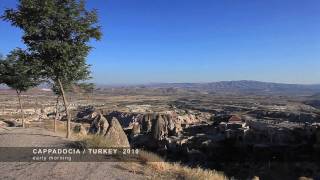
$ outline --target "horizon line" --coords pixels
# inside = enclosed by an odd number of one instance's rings
[[[130,85],[128,86],[139,85],[147,85],[164,84],[207,84],[212,83],[229,82],[252,82],[269,83],[278,84],[295,85],[320,85],[320,81],[319,83],[301,83],[279,82],[266,81],[252,80],[223,80],[219,81],[212,81],[194,82],[153,82],[135,83],[105,83],[95,82],[89,81],[97,85],[114,86],[123,86]]]

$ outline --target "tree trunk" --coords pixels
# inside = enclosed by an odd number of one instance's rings
[[[23,129],[25,126],[24,119],[25,121],[24,114],[21,100],[21,95],[20,97],[21,93],[22,92],[20,92],[17,90],[16,90],[19,102],[20,110],[22,121],[22,125]]]
[[[60,95],[58,95],[56,101],[56,109],[54,121],[54,132],[56,132],[57,128],[57,123],[55,122],[57,122],[59,110],[58,109],[59,105],[59,101]]]
[[[65,111],[67,118],[67,133],[66,137],[69,138],[71,137],[70,126],[71,119],[68,108],[68,104],[65,94],[63,87],[63,86],[60,79],[58,79],[58,81],[59,85],[63,100],[65,109]]]

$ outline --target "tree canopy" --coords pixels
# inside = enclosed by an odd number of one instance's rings
[[[36,73],[34,73],[34,69],[31,65],[26,62],[29,62],[25,60],[26,57],[24,51],[20,49],[16,49],[11,52],[6,58],[1,59],[0,64],[0,81],[18,92],[26,91],[30,88],[38,85],[40,81]]]
[[[100,27],[96,25],[97,21],[97,14],[95,10],[89,11],[85,10],[85,2],[76,0],[19,0],[19,4],[16,10],[12,9],[7,9],[2,17],[5,20],[11,22],[11,24],[22,29],[24,33],[22,38],[28,49],[28,55],[32,57],[31,59],[38,61],[39,69],[44,76],[53,80],[70,81],[83,80],[89,78],[89,65],[87,65],[85,61],[91,47],[87,44],[91,38],[99,40],[101,36]]]

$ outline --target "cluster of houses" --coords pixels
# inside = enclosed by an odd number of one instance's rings
[[[235,115],[229,118],[227,122],[220,122],[220,124],[218,126],[219,132],[222,134],[224,134],[226,139],[235,139],[239,141],[244,141],[250,129],[249,126],[247,126],[246,122],[242,120],[239,116],[235,116]]]

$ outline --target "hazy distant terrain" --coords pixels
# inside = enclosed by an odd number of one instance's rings
[[[195,92],[210,93],[219,93],[248,94],[253,94],[262,95],[266,94],[281,95],[295,95],[302,96],[304,95],[311,96],[314,98],[320,97],[320,84],[294,84],[276,83],[253,81],[241,80],[243,81],[225,81],[205,83],[157,83],[134,85],[112,85],[96,84],[97,90],[120,89],[130,91],[143,89],[144,90],[162,91],[165,93]],[[50,88],[50,85],[46,84],[41,84],[38,88]],[[4,85],[0,85],[0,89],[8,89],[8,87]]]
[[[315,93],[320,92],[320,84],[312,85],[291,84],[275,83],[264,82],[254,81],[220,81],[222,82],[202,83],[165,83],[148,85],[148,87],[169,88],[177,88],[191,90],[211,92],[212,93],[216,92],[220,93],[222,92],[227,93],[225,92],[232,93],[243,93],[248,94],[253,93],[260,94],[264,93],[277,94],[297,94],[295,95],[304,94],[311,94]]]
[[[283,95],[306,96],[319,96],[320,90],[320,84],[309,85],[301,84],[270,83],[269,82],[251,81],[241,80],[243,81],[225,81],[206,83],[155,83],[140,85],[115,85],[117,86],[110,85],[103,85],[99,84],[96,86],[100,89],[126,89],[131,91],[135,90],[138,91],[142,89],[145,90],[147,89],[157,91],[161,91],[165,93],[175,93],[188,92],[205,93],[232,94],[243,94],[269,95],[267,94],[276,95]]]

